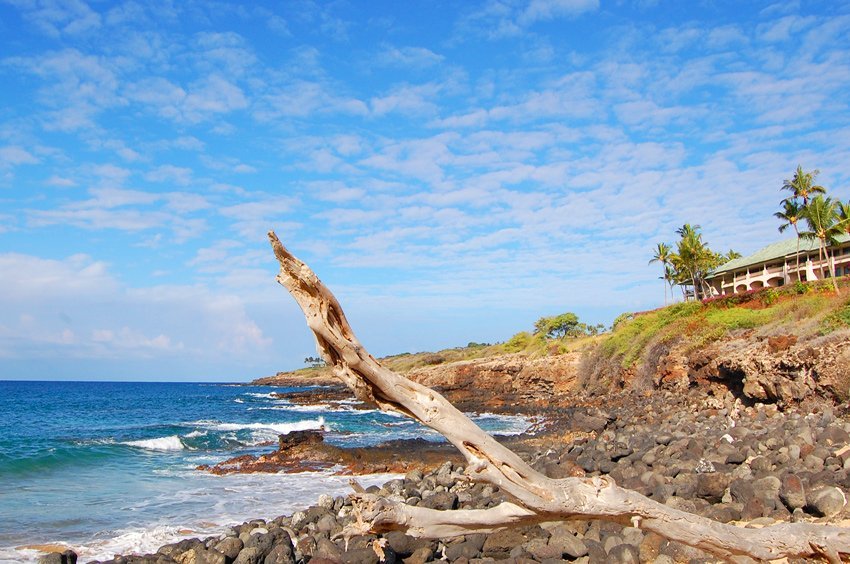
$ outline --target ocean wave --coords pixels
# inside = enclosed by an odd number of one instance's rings
[[[174,435],[172,436],[149,439],[123,442],[122,444],[133,447],[156,451],[176,451],[186,449],[179,436]]]
[[[469,417],[485,430],[492,433],[504,435],[518,435],[526,432],[534,425],[540,422],[541,418],[499,414],[487,412],[477,414],[473,414]]]
[[[287,434],[294,431],[309,430],[316,430],[326,427],[326,423],[323,417],[313,419],[282,423],[207,423],[211,429],[218,431],[238,431],[242,430],[263,431],[272,431],[278,434]]]

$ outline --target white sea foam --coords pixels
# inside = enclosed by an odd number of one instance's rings
[[[184,438],[193,438],[207,435],[207,431],[202,431],[196,430],[184,435]]]
[[[472,420],[486,428],[491,429],[493,433],[504,435],[518,435],[523,433],[530,429],[533,425],[539,422],[539,418],[497,414],[486,412],[483,413],[471,415]]]
[[[244,400],[240,399],[241,398],[237,398],[233,400],[235,401],[233,402],[238,403],[244,403]]]
[[[265,431],[271,431],[277,434],[286,434],[295,431],[321,429],[326,426],[323,416],[316,419],[303,420],[294,422],[277,423],[203,423],[209,425],[211,429],[219,431],[237,431],[242,430]]]
[[[248,393],[242,395],[258,398],[267,399],[277,399],[276,392],[262,393],[256,393],[250,392]]]
[[[183,450],[185,447],[181,441],[179,436],[175,435],[171,436],[144,440],[128,441],[121,444],[149,450],[160,451],[172,451]]]

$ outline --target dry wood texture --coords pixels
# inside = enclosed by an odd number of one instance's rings
[[[367,526],[376,531],[398,529],[413,535],[433,538],[496,530],[515,525],[574,518],[600,518],[631,524],[669,539],[696,547],[732,561],[769,560],[785,557],[816,557],[840,563],[840,554],[850,554],[850,529],[810,523],[791,523],[753,529],[724,524],[663,505],[635,492],[620,487],[607,477],[551,479],[533,469],[518,456],[484,432],[439,394],[383,367],[357,340],[337,300],[309,267],[291,254],[271,231],[269,237],[280,268],[277,279],[290,293],[302,309],[308,325],[316,337],[318,350],[338,378],[354,391],[358,398],[375,403],[382,409],[402,413],[439,432],[457,448],[467,460],[466,473],[470,479],[495,484],[515,499],[490,509],[442,511],[410,506],[364,495],[361,510]]]

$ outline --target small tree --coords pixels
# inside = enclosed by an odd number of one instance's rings
[[[304,363],[308,365],[313,368],[325,366],[325,361],[320,357],[309,357],[309,356],[304,359]]]
[[[577,315],[571,312],[567,312],[556,316],[548,317],[542,317],[536,322],[534,326],[536,334],[541,334],[549,338],[560,338],[569,335],[574,335],[574,331],[579,327],[579,321]]]

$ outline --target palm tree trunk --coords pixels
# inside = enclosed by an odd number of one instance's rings
[[[833,260],[830,256],[828,248],[825,249],[826,258],[828,265],[833,287],[837,295],[841,293],[840,292],[837,283],[834,266]]]
[[[796,269],[797,281],[801,281],[800,264],[799,257],[800,251],[799,249],[800,237],[798,229],[795,222],[793,225],[795,232],[797,236],[796,243],[796,252],[795,256],[796,262]]]

